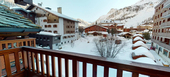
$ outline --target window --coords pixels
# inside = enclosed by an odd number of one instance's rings
[[[163,20],[163,23],[165,23],[165,20]]]
[[[53,20],[56,21],[56,19]]]
[[[57,34],[57,31],[54,31],[55,34]]]
[[[170,18],[168,18],[168,21],[170,21]]]
[[[50,40],[47,36],[47,41],[51,41]]]
[[[164,54],[166,57],[168,53],[168,51],[164,49],[163,55]]]
[[[49,31],[47,32],[51,32],[53,31]]]
[[[48,27],[51,27],[51,25],[48,25]]]
[[[54,25],[52,26],[56,28],[57,26],[58,25]]]
[[[47,22],[46,18],[45,20],[44,18],[43,22]]]

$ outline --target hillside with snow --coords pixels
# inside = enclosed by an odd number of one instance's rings
[[[78,26],[87,27],[91,25],[92,24],[81,19],[76,19],[79,21]]]
[[[152,18],[153,20],[154,11],[155,11],[154,7],[162,1],[160,0],[141,0],[133,5],[126,7],[125,7],[121,9],[114,9],[114,8],[110,10],[107,14],[102,16],[97,19],[97,23],[98,22],[105,20],[120,20],[124,23],[126,28],[133,27],[138,27],[136,26],[149,23],[153,23],[153,22]]]

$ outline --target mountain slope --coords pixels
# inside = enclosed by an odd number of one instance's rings
[[[120,20],[126,25],[124,26],[128,28],[131,27],[137,27],[139,25],[147,23],[153,23],[152,19],[154,14],[154,9],[155,11],[154,7],[162,0],[141,0],[133,5],[117,10],[112,11],[114,10],[112,9],[108,12],[109,13],[98,18],[97,22],[99,22],[103,20],[110,20],[108,19],[115,20]]]
[[[81,19],[76,19],[79,21],[78,26],[86,27],[91,25],[92,24]]]

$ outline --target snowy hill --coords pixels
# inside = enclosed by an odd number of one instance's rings
[[[131,27],[138,27],[136,26],[148,23],[153,23],[153,20],[152,20],[154,13],[155,9],[153,8],[159,3],[160,3],[161,0],[140,0],[140,1],[136,3],[133,5],[127,7],[121,8],[123,9],[118,9],[118,10],[113,8],[113,9],[110,10],[107,14],[102,16],[97,19],[97,22],[99,22],[103,20],[110,20],[108,19],[115,20],[122,20],[122,22],[126,25],[124,26],[128,28]]]
[[[91,25],[92,24],[81,19],[76,19],[79,21],[78,26],[86,27]]]

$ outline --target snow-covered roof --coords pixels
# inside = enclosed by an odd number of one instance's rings
[[[92,26],[97,26],[99,25],[92,25],[90,26],[84,28],[84,29],[88,28]],[[100,26],[98,27],[101,27],[107,29],[108,29],[108,28]]]
[[[141,41],[137,41],[134,45],[133,43],[133,47],[140,46],[142,46],[149,49],[147,45]]]
[[[37,33],[37,34],[41,35],[45,35],[56,36],[60,34],[53,34],[55,33],[41,31],[42,32]]]
[[[119,35],[124,35],[129,33],[130,34],[132,33],[127,32],[123,32],[118,34]]]
[[[55,11],[47,9],[44,7],[43,7],[33,4],[35,6],[39,8],[44,10],[45,11],[49,12],[59,17],[60,17],[74,21],[79,21],[75,19],[67,16],[59,13]]]
[[[119,20],[114,20],[114,23],[123,23]]]
[[[140,47],[132,51],[136,54],[134,55],[144,55],[152,59],[153,60],[155,60],[155,58],[149,50],[144,47]]]
[[[149,30],[145,30],[142,32],[149,32]]]
[[[125,24],[117,24],[117,26],[123,26]]]
[[[136,34],[134,35],[133,36],[133,37],[137,36],[141,36],[144,37],[140,34]]]
[[[18,6],[14,7],[10,7],[10,9],[17,10],[22,10],[26,12],[33,12],[30,10],[26,10],[20,7],[16,7]]]
[[[103,34],[108,34],[108,32],[98,31],[90,31],[87,33],[94,33],[95,32]]]
[[[136,37],[135,39],[134,37],[134,41],[139,40],[144,40],[140,37]]]

